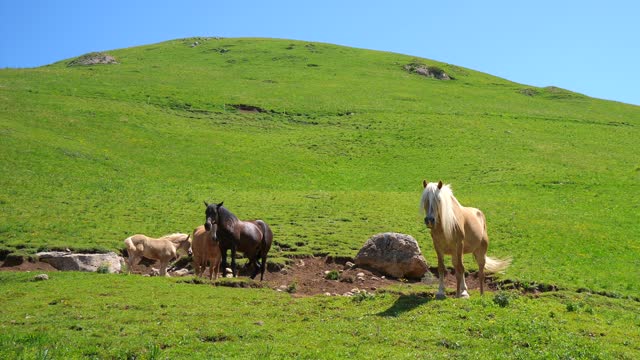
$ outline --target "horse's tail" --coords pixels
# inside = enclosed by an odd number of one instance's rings
[[[265,254],[268,250],[267,245],[267,238],[271,232],[271,231],[268,226],[264,221],[260,220],[256,220],[256,222],[259,227],[262,234],[260,249],[257,256],[261,256],[261,254]]]
[[[259,225],[262,235],[260,248],[257,253],[257,257],[256,260],[261,257],[262,263],[260,266],[260,270],[261,276],[260,281],[262,281],[264,277],[264,273],[267,266],[266,259],[267,261],[267,255],[270,249],[273,237],[273,234],[270,228],[265,222],[261,220],[257,220],[255,224]],[[257,275],[257,273],[253,276]]]
[[[485,271],[489,273],[503,273],[506,269],[511,263],[512,259],[511,257],[504,259],[500,259],[492,258],[488,256],[485,256]]]

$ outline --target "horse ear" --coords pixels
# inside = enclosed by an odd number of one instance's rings
[[[442,181],[439,181],[438,184],[438,189],[441,189],[443,185]]]
[[[428,184],[428,183],[426,179],[424,179],[423,182],[423,188],[426,188]]]
[[[222,202],[218,204],[217,203],[217,207],[222,207],[223,206],[223,202]]]
[[[205,201],[203,201],[206,207],[207,207],[210,205]]]

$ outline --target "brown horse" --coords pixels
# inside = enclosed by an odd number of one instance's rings
[[[421,199],[421,208],[426,215],[424,220],[426,225],[431,231],[431,235],[438,260],[439,288],[436,298],[441,299],[445,297],[444,273],[445,274],[444,255],[451,255],[456,277],[457,285],[456,296],[465,298],[469,297],[464,276],[463,254],[473,253],[479,268],[480,292],[484,294],[484,271],[494,273],[503,271],[509,266],[511,259],[502,260],[491,258],[486,255],[489,243],[487,232],[485,215],[476,208],[462,206],[454,196],[449,185],[443,185],[442,181],[435,183],[428,183],[424,179],[423,184],[424,188]]]
[[[210,267],[210,271],[209,280],[217,279],[219,271],[221,259],[222,259],[221,254],[220,245],[216,235],[217,225],[213,225],[212,230],[208,231],[205,228],[203,224],[194,230],[192,238],[193,265],[196,276],[202,277],[205,271],[208,263]]]
[[[160,261],[160,275],[167,276],[166,270],[169,263],[172,259],[177,257],[179,251],[189,255],[191,251],[190,235],[181,233],[174,234],[166,235],[158,239],[147,237],[146,235],[138,234],[131,236],[124,240],[128,254],[128,272],[130,273],[133,266],[137,264],[142,257]]]
[[[236,252],[240,250],[249,260],[249,264],[254,267],[254,271],[251,276],[252,280],[260,271],[262,282],[266,266],[267,253],[270,249],[273,238],[273,234],[269,226],[263,220],[245,221],[239,220],[236,216],[223,206],[223,202],[216,204],[209,204],[205,202],[206,209],[205,213],[206,217],[204,226],[208,231],[212,229],[214,225],[217,225],[216,235],[220,242],[220,246],[222,254],[222,267],[224,272],[227,265],[226,259],[227,251],[231,249],[231,264],[233,276],[237,276],[236,263]],[[257,260],[262,259],[261,263]]]

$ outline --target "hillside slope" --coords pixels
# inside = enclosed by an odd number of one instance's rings
[[[192,38],[108,52],[118,64],[68,67],[70,59],[37,69],[0,69],[0,244],[4,252],[30,253],[47,248],[121,250],[123,238],[135,232],[156,236],[175,231],[189,232],[203,221],[203,200],[222,201],[241,218],[262,218],[271,224],[275,233],[274,258],[318,254],[353,256],[370,235],[383,231],[406,232],[418,239],[429,262],[436,260],[418,210],[422,178],[450,183],[461,204],[481,208],[489,218],[490,256],[514,256],[508,277],[630,294],[640,291],[635,270],[640,264],[640,226],[637,221],[640,201],[639,107],[595,99],[553,87],[535,88],[455,66],[405,55],[288,40]],[[406,71],[405,65],[414,63],[438,67],[454,80],[437,80]]]

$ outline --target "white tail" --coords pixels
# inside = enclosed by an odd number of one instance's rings
[[[485,256],[485,271],[488,273],[503,273],[506,269],[511,263],[512,259],[510,257],[504,260],[492,258],[488,256]]]

